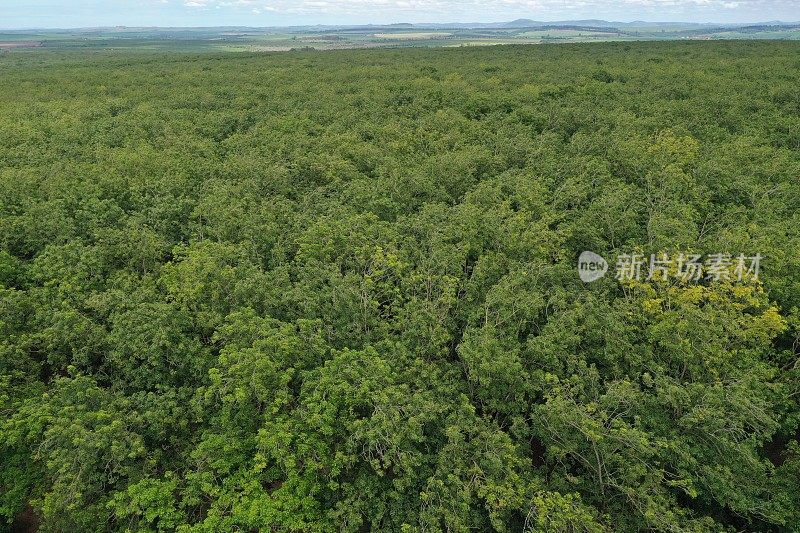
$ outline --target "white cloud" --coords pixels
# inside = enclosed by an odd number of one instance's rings
[[[653,21],[726,22],[758,22],[771,20],[800,21],[800,0],[1,0],[0,27],[80,27],[114,25],[172,26],[277,25],[389,23],[396,22],[494,22],[525,18],[543,21],[588,19],[592,18],[616,21],[646,20]]]

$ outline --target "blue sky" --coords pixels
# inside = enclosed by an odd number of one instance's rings
[[[343,24],[417,22],[495,22],[524,17],[544,21],[593,18],[620,21],[752,22],[773,20],[800,21],[800,0],[460,0],[239,0],[0,0],[0,28],[67,28],[123,25],[128,26],[221,26],[225,25],[270,26],[316,24]]]

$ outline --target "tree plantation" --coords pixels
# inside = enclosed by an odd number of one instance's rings
[[[265,54],[27,51],[0,54],[0,530],[55,532],[466,532],[800,532],[800,46],[797,42],[721,41],[577,44],[439,49],[308,51]],[[652,258],[728,255],[731,274],[744,256],[750,276],[682,276],[674,261],[659,275],[647,275]],[[578,257],[589,250],[608,260],[608,274],[589,284],[579,278]],[[617,257],[643,256],[642,276],[619,276]]]

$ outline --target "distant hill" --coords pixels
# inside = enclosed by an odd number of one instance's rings
[[[199,27],[132,27],[128,26],[50,29],[49,31],[110,31],[122,33],[129,32],[139,33],[145,31],[196,31],[200,30],[211,31],[262,31],[266,30],[299,31],[323,31],[401,29],[513,29],[559,27],[618,28],[632,29],[637,28],[665,28],[689,30],[694,29],[759,27],[795,27],[800,25],[800,21],[791,22],[777,21],[756,21],[745,23],[700,23],[675,21],[667,22],[636,21],[630,22],[608,21],[600,19],[563,20],[551,21],[540,21],[524,18],[504,22],[463,22],[441,23],[414,23],[331,25],[322,24],[295,26],[246,27],[240,26]],[[39,31],[38,27],[26,29],[4,29],[4,33]]]
[[[312,26],[317,30],[322,29],[328,30],[401,29],[430,30],[462,29],[512,29],[566,27],[619,29],[632,30],[639,28],[669,28],[675,30],[695,30],[714,28],[771,27],[790,27],[797,26],[796,22],[771,21],[767,22],[733,23],[718,23],[670,22],[652,22],[644,21],[622,22],[597,19],[543,21],[522,18],[506,22],[481,22],[425,23],[401,23],[386,25],[371,24],[367,25],[337,26]],[[285,29],[307,31],[311,26],[299,26]]]

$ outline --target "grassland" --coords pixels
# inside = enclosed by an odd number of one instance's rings
[[[297,49],[311,49],[324,50],[350,48],[401,47],[448,47],[508,44],[529,44],[622,41],[746,39],[800,40],[800,25],[706,26],[685,24],[657,25],[647,23],[618,25],[601,21],[584,21],[580,23],[543,24],[531,22],[518,24],[508,23],[508,27],[449,27],[445,25],[409,25],[342,27],[260,28],[112,28],[80,30],[11,31],[0,32],[0,53],[19,52],[34,48],[50,50],[113,51],[231,52],[286,51]]]

